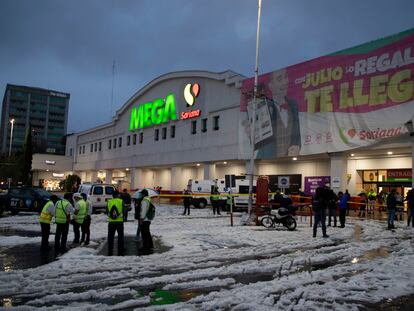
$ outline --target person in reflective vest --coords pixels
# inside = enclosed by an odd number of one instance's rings
[[[118,256],[122,256],[124,253],[124,230],[123,219],[124,221],[123,214],[123,201],[119,197],[119,193],[116,189],[113,194],[113,199],[108,200],[107,204],[108,224],[108,256],[113,256],[113,248],[115,232],[117,232],[118,236]]]
[[[41,226],[41,233],[42,237],[41,246],[41,251],[46,251],[50,249],[49,244],[50,226],[51,222],[54,212],[54,204],[57,202],[58,198],[56,195],[52,195],[49,200],[44,206],[39,217],[39,221]]]
[[[215,215],[217,211],[217,215],[221,215],[219,206],[220,204],[219,199],[220,201],[220,193],[217,186],[216,186],[212,189],[210,199],[213,210],[213,214]]]
[[[54,212],[56,225],[55,242],[55,256],[61,255],[66,252],[66,245],[70,219],[70,215],[74,213],[74,209],[70,201],[72,196],[71,193],[64,193],[64,199],[57,201],[55,205],[55,214]]]
[[[142,239],[143,241],[143,245],[140,251],[143,255],[152,253],[154,248],[153,243],[152,237],[150,232],[150,228],[151,222],[155,216],[155,207],[152,203],[148,193],[147,189],[143,189],[141,192],[143,199],[141,203],[141,211],[139,220]]]
[[[82,224],[81,229],[82,234],[81,237],[80,243],[86,245],[88,245],[90,241],[90,229],[92,210],[92,203],[87,199],[87,195],[85,193],[81,193],[82,197],[85,202],[86,206],[86,215]]]
[[[75,193],[74,195],[75,207],[74,216],[72,222],[71,222],[73,226],[74,236],[73,244],[76,245],[80,243],[80,228],[84,221],[85,215],[86,217],[87,211],[86,203],[83,199],[80,193]]]

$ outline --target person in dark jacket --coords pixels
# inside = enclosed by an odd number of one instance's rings
[[[396,190],[394,189],[393,188],[387,197],[387,201],[388,217],[388,229],[395,229],[394,222],[396,211],[397,205],[396,196],[395,198]]]
[[[123,221],[127,223],[128,213],[131,209],[131,195],[129,194],[127,189],[123,189],[123,192],[119,194],[119,198],[123,201],[123,217],[124,217]]]
[[[186,190],[183,191],[183,195],[186,195],[183,198],[184,210],[183,215],[190,215],[191,195],[190,197],[191,193],[190,191],[186,189]]]
[[[410,190],[409,190],[406,197],[404,201],[407,201],[407,205],[408,209],[407,210],[407,226],[410,226],[410,222],[412,223],[412,227],[414,227],[414,190],[412,189]]]
[[[313,236],[314,237],[316,237],[318,224],[321,223],[323,236],[325,238],[329,237],[326,232],[326,211],[328,198],[328,194],[327,189],[326,189],[322,187],[318,187],[315,192],[315,195],[313,199],[313,205],[312,203],[314,213]]]
[[[337,225],[337,200],[338,200],[337,196],[332,189],[325,189],[327,190],[328,198],[328,207],[329,215],[328,226],[331,226],[331,218],[333,218],[334,227],[338,226]]]

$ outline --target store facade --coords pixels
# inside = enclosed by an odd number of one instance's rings
[[[412,185],[414,131],[412,127],[414,114],[414,29],[400,34],[259,76],[259,90],[257,103],[254,153],[255,159],[255,174],[272,176],[272,188],[281,188],[281,180],[287,189],[291,181],[295,188],[312,192],[315,186],[328,180],[335,191],[348,189],[353,195],[374,188],[378,191],[396,187],[405,193]],[[184,71],[165,74],[150,82],[131,97],[115,115],[111,123],[68,136],[66,154],[73,161],[73,171],[85,181],[102,181],[115,183],[121,188],[131,189],[160,186],[164,189],[179,191],[185,188],[189,179],[207,179],[224,178],[225,174],[246,175],[252,148],[249,135],[252,116],[252,100],[253,80],[231,71],[216,73],[201,71]]]

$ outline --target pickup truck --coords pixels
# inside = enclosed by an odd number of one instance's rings
[[[52,194],[48,192],[41,188],[27,187],[17,187],[15,188],[11,188],[0,194],[0,217],[4,211],[10,211],[14,215],[18,214],[21,211],[27,211],[36,212],[40,213],[44,205],[50,198]]]

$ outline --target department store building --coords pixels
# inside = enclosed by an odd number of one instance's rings
[[[310,193],[318,186],[328,180],[335,191],[349,189],[351,195],[371,189],[389,191],[392,187],[405,194],[412,186],[413,151],[414,85],[414,29],[399,34],[265,74],[260,76],[256,110],[254,157],[255,161],[255,174],[273,176],[271,187],[278,188],[281,176],[288,181],[287,188],[300,189]],[[111,123],[67,136],[66,156],[71,159],[72,167],[60,170],[78,174],[84,182],[102,181],[117,184],[121,188],[132,189],[159,186],[166,190],[182,191],[190,179],[209,179],[224,178],[225,174],[246,175],[252,148],[249,134],[253,112],[253,80],[229,70],[224,72],[191,71],[173,72],[158,77],[136,92],[116,113]],[[37,169],[36,180],[48,178],[53,170],[59,172],[59,163],[47,172]]]

